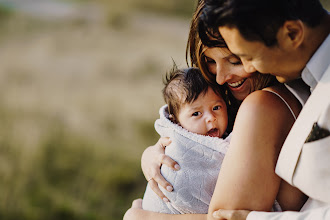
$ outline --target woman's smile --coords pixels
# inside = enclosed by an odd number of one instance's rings
[[[236,99],[241,101],[242,100],[246,98],[251,92],[252,86],[252,82],[251,78],[244,78],[240,80],[233,82],[227,82],[226,85]]]
[[[237,88],[241,86],[245,81],[247,79],[244,79],[236,82],[228,83],[230,82],[227,83],[229,87],[233,88]]]

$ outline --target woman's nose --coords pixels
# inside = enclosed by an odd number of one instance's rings
[[[231,78],[232,80],[232,74],[228,71],[223,68],[219,67],[217,67],[216,78],[216,82],[220,85],[222,85],[229,81]]]

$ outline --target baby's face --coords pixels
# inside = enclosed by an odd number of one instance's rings
[[[196,100],[190,104],[188,103],[183,105],[180,110],[178,116],[178,120],[180,125],[184,128],[191,132],[203,135],[215,137],[222,137],[227,127],[228,123],[227,108],[225,103],[221,96],[219,96],[209,87],[205,94],[200,94]]]

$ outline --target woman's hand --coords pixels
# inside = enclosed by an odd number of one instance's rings
[[[149,184],[152,190],[161,198],[166,202],[168,202],[168,199],[159,188],[158,184],[164,188],[169,191],[173,191],[173,186],[168,182],[164,178],[160,173],[160,169],[161,165],[165,164],[166,165],[174,170],[179,170],[180,166],[173,160],[169,156],[165,155],[165,147],[169,145],[171,142],[169,138],[164,137],[159,139],[155,145],[149,147],[143,152],[141,160],[141,165],[143,173]]]

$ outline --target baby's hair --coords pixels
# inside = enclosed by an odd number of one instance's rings
[[[197,68],[178,69],[176,64],[173,62],[173,66],[170,71],[166,73],[165,77],[163,80],[164,85],[163,92],[163,96],[165,101],[168,106],[168,111],[170,115],[170,119],[174,122],[178,122],[177,120],[177,116],[182,106],[187,103],[191,103],[195,101],[201,93],[205,94],[210,86],[215,93],[224,98],[221,86],[208,83],[204,78],[200,70]]]

